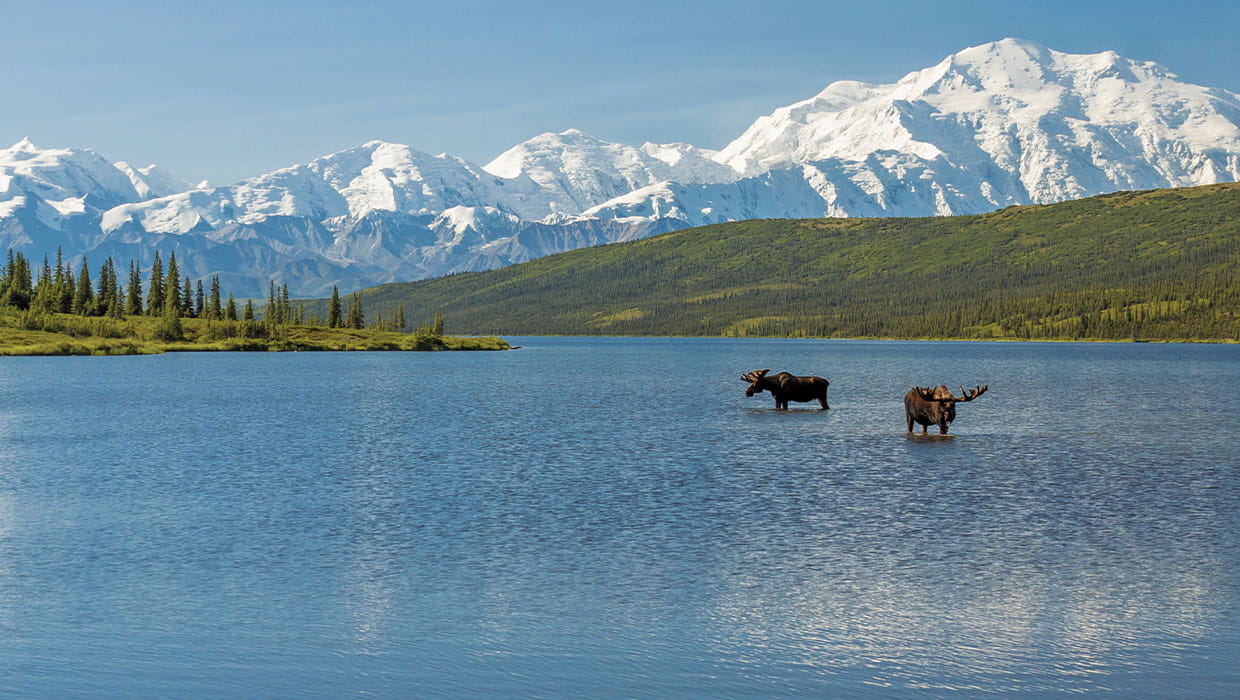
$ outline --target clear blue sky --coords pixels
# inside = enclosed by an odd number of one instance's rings
[[[0,0],[0,30],[6,54],[0,78],[0,141],[7,145],[27,135],[41,146],[90,146],[110,159],[160,163],[182,178],[224,184],[378,138],[434,153],[448,152],[482,164],[508,147],[541,132],[576,127],[604,139],[630,143],[678,141],[719,149],[762,113],[814,94],[836,79],[889,82],[965,47],[1015,35],[1056,49],[1086,54],[1111,49],[1131,58],[1158,61],[1190,82],[1240,91],[1240,2],[1226,1],[924,2],[765,2],[718,0],[707,2],[418,2],[164,1],[20,2]]]

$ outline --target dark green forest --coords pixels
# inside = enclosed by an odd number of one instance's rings
[[[270,282],[266,304],[257,309],[252,299],[240,304],[230,292],[225,302],[218,277],[196,281],[180,274],[176,257],[170,254],[166,269],[158,252],[144,284],[139,264],[131,260],[123,280],[114,261],[108,257],[99,267],[93,283],[88,262],[83,258],[76,269],[58,253],[54,266],[47,258],[35,266],[20,252],[10,250],[0,273],[0,355],[146,354],[173,351],[279,350],[473,350],[508,349],[507,343],[497,338],[456,338],[444,336],[442,315],[435,314],[432,321],[410,332],[400,303],[385,317],[381,312],[368,319],[359,293],[349,296],[347,315],[336,287],[323,316],[307,313],[304,302],[292,303],[287,286]]]
[[[440,309],[452,319],[452,332],[498,334],[767,336],[1147,340],[1235,340],[1240,338],[1240,291],[1236,283],[1240,254],[1240,183],[1178,189],[1117,193],[1050,205],[1012,207],[984,215],[955,217],[744,221],[683,230],[633,242],[572,251],[489,272],[460,274],[426,281],[378,286],[361,292],[369,308],[395,310],[398,306]],[[326,307],[321,300],[308,307],[314,312]]]

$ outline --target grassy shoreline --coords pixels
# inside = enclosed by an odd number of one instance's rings
[[[64,314],[33,315],[21,312],[0,314],[0,356],[127,355],[161,354],[167,352],[296,351],[475,351],[512,349],[505,340],[492,336],[473,337],[387,331],[288,325],[273,326],[253,321],[211,321],[203,319],[179,319],[179,334],[168,334],[162,319],[146,317],[110,318],[86,318]]]

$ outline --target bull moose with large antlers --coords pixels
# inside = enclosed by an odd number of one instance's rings
[[[950,424],[956,418],[955,403],[971,401],[983,394],[988,389],[988,385],[982,385],[967,391],[961,386],[961,397],[954,397],[946,385],[941,385],[936,388],[922,387],[914,387],[908,391],[904,397],[908,432],[912,434],[914,422],[923,425],[923,434],[927,433],[929,425],[938,425],[941,434],[947,434]]]
[[[827,393],[829,382],[824,378],[816,376],[795,376],[783,371],[769,377],[770,368],[744,373],[740,378],[750,384],[746,391],[746,396],[750,397],[765,390],[770,392],[774,398],[776,410],[787,410],[789,401],[806,402],[816,400],[820,403],[822,411],[830,408],[827,402]]]

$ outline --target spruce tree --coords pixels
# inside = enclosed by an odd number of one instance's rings
[[[338,288],[333,285],[332,295],[329,303],[327,325],[331,328],[338,328],[342,326],[342,311],[340,298]]]
[[[45,255],[38,279],[35,285],[31,304],[31,308],[44,312],[48,312],[52,310],[53,284],[53,277],[47,255]]]
[[[85,316],[90,315],[94,312],[95,300],[89,273],[88,263],[83,259],[72,301],[71,312],[78,315]]]
[[[242,320],[247,321],[253,321],[255,318],[252,300],[247,300],[243,312]]]
[[[107,313],[115,291],[115,283],[110,272],[111,257],[108,257],[100,268],[95,297],[97,301],[97,313],[102,314]]]
[[[64,277],[58,285],[55,294],[56,311],[63,313],[72,313],[72,302],[75,291],[75,286],[72,265],[67,262],[64,268]]]
[[[223,318],[223,311],[221,303],[221,298],[219,276],[215,275],[212,279],[210,287],[209,307],[209,318],[216,320]]]
[[[191,280],[187,275],[184,279],[180,296],[180,310],[182,316],[189,317],[193,317],[194,301],[194,292]]]
[[[14,307],[23,310],[29,308],[33,295],[33,287],[29,263],[21,252],[14,253],[13,249],[9,247],[8,256],[8,263],[3,272],[3,276],[0,280],[0,304]]]
[[[65,313],[69,311],[68,307],[71,302],[72,292],[72,281],[71,272],[67,274],[63,259],[62,249],[58,246],[56,267],[53,274],[51,294],[51,310],[56,312]],[[65,290],[69,290],[68,295]]]
[[[170,306],[172,311],[179,316],[182,309],[181,294],[181,278],[176,259],[175,252],[170,253],[168,265],[165,275],[163,305],[160,311],[167,311]]]
[[[163,308],[165,295],[163,271],[160,255],[156,250],[150,276],[147,300],[147,313],[152,316],[159,315]]]
[[[130,267],[129,280],[126,292],[126,306],[125,313],[128,315],[139,315],[143,314],[142,301],[141,274],[138,264],[134,261],[130,261]]]
[[[288,324],[292,319],[292,311],[289,292],[287,283],[282,285],[279,298],[279,303],[281,311],[281,322]]]
[[[199,279],[196,286],[194,309],[193,315],[197,318],[203,318],[206,310],[206,300],[203,282]]]
[[[230,321],[238,321],[238,313],[237,308],[233,294],[230,292],[228,296],[225,312],[225,318]]]
[[[399,332],[404,332],[406,328],[406,320],[404,314],[403,302],[398,304],[394,320],[395,329]]]
[[[347,326],[350,328],[359,330],[365,328],[365,321],[360,292],[354,292],[351,296],[351,300],[348,313]]]
[[[434,317],[434,319],[432,331],[434,335],[443,336],[444,328],[443,318],[441,314],[437,312]]]

